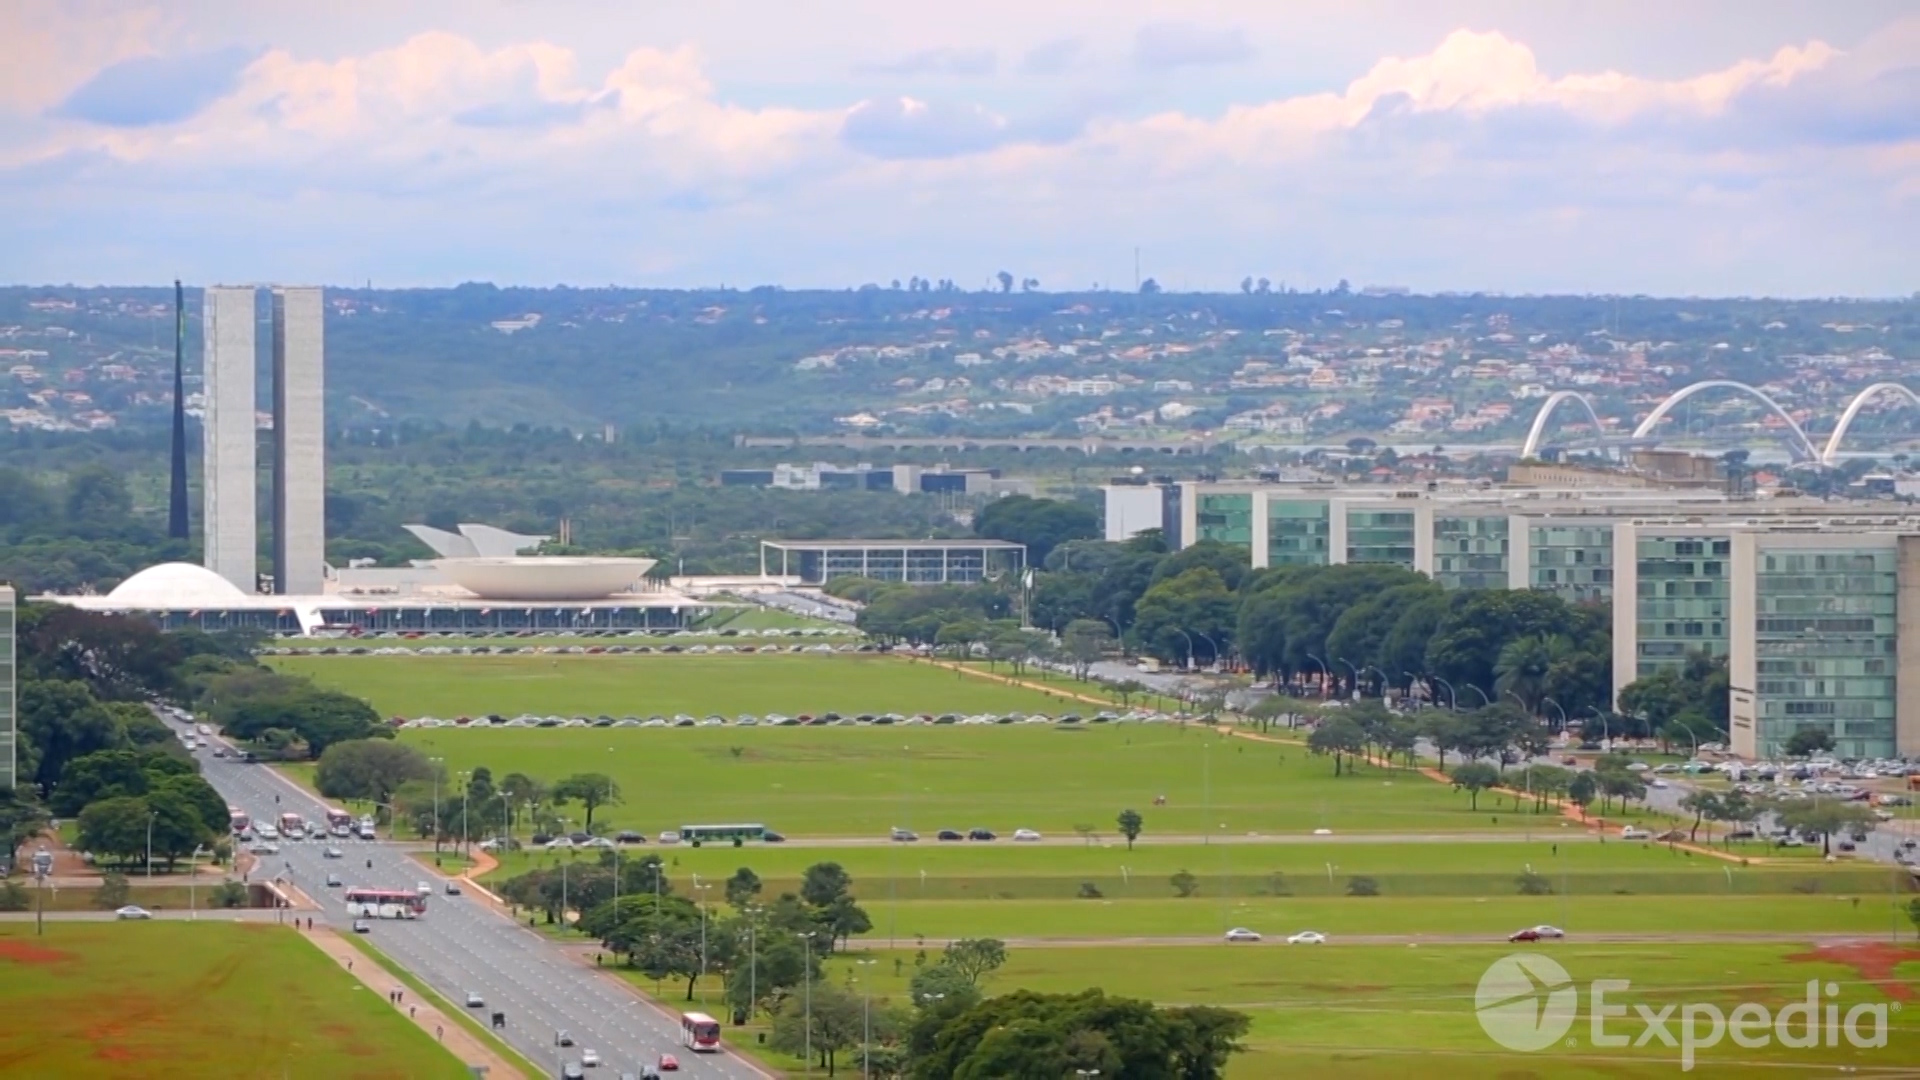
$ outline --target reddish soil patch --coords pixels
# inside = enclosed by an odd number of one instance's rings
[[[33,965],[44,965],[70,961],[76,959],[72,954],[35,945],[29,942],[17,940],[0,940],[0,961]]]
[[[129,1061],[137,1059],[138,1055],[128,1048],[120,1046],[100,1045],[94,1050],[94,1056],[99,1059],[109,1061]]]
[[[1914,996],[1913,987],[1898,977],[1895,970],[1901,963],[1920,962],[1920,948],[1907,948],[1886,943],[1864,941],[1820,946],[1810,952],[1789,955],[1786,959],[1798,962],[1823,962],[1840,964],[1853,968],[1862,978],[1879,986],[1890,998],[1910,1001]]]

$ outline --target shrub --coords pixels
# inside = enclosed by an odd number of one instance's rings
[[[1094,882],[1082,882],[1079,887],[1078,897],[1084,899],[1100,899],[1104,895]]]
[[[1379,896],[1379,886],[1374,878],[1366,876],[1355,876],[1349,880],[1346,891],[1348,896],[1361,897]]]

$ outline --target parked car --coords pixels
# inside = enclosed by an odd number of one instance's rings
[[[1236,927],[1228,931],[1225,935],[1226,942],[1258,942],[1263,939],[1258,932],[1245,928]]]

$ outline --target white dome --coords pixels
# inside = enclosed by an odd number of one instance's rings
[[[656,560],[616,557],[481,557],[440,559],[430,563],[447,579],[476,595],[488,599],[551,600],[592,600],[632,590],[655,564]]]
[[[154,608],[190,607],[218,607],[249,598],[247,594],[208,568],[194,564],[175,562],[148,567],[127,579],[109,593],[107,599],[132,605]]]

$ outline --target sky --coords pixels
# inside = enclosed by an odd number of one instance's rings
[[[1170,290],[1233,290],[1248,275],[1303,290],[1349,282],[1435,291],[1893,297],[1920,292],[1920,10],[1915,0],[1043,0],[970,0],[965,4],[859,0],[406,0],[117,2],[9,0],[0,4],[0,281],[30,284],[280,283],[850,287],[918,276],[984,288],[1001,269],[1049,289],[1134,288],[1135,266]]]

